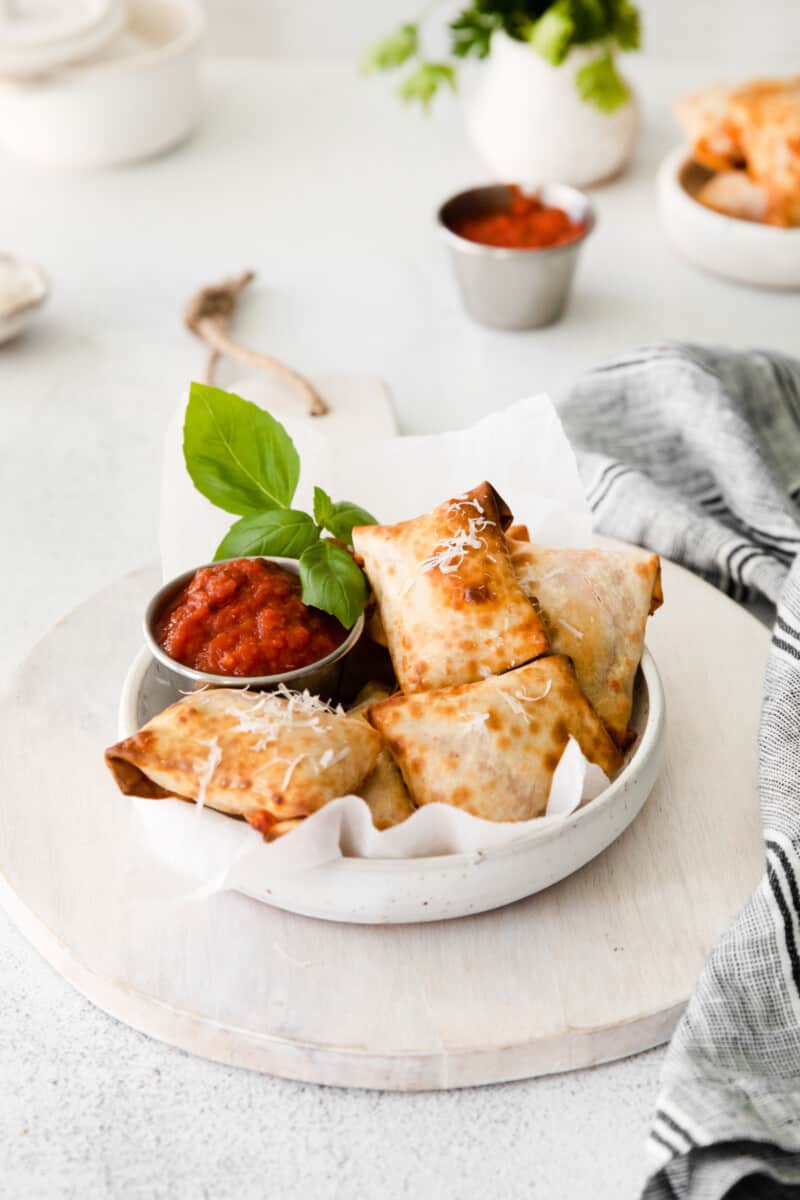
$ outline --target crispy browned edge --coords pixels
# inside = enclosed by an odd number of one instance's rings
[[[175,795],[149,779],[147,775],[125,757],[123,749],[128,742],[124,741],[105,750],[105,761],[121,792],[126,795],[145,798],[165,798]]]

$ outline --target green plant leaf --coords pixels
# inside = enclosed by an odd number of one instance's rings
[[[500,13],[483,11],[477,5],[464,11],[449,24],[451,36],[451,48],[454,55],[460,59],[472,55],[482,60],[489,55],[492,35],[503,24]]]
[[[408,23],[401,26],[368,49],[362,58],[361,67],[363,73],[368,74],[376,70],[392,70],[402,65],[418,52],[418,28],[416,24]]]
[[[348,553],[329,541],[321,540],[303,552],[299,562],[303,601],[335,616],[345,628],[351,628],[366,606],[369,593],[365,576],[353,559]]]
[[[313,503],[314,519],[321,528],[330,528],[328,522],[334,510],[334,505],[332,499],[322,488],[315,486],[314,490]]]
[[[576,27],[569,10],[569,5],[562,0],[558,1],[530,26],[528,39],[540,55],[556,67],[562,63],[575,39]]]
[[[292,509],[273,509],[243,517],[232,526],[215,553],[215,560],[256,555],[276,556],[299,559],[303,552],[319,540],[320,530],[308,514]]]
[[[626,50],[637,50],[641,43],[641,25],[639,11],[627,0],[614,0],[612,5],[613,13],[612,33],[621,49]]]
[[[183,448],[186,467],[195,487],[215,505],[230,513],[245,515],[261,512],[266,509],[289,508],[299,480],[300,463],[294,444],[282,425],[264,410],[234,394],[196,382],[191,387],[184,423]]]
[[[560,0],[567,5],[575,28],[573,44],[583,44],[604,39],[610,35],[611,27],[610,0]]]
[[[431,102],[441,85],[448,86],[454,93],[457,89],[455,72],[452,66],[442,63],[424,62],[399,86],[398,93],[405,102],[419,102],[426,112],[430,109]]]
[[[334,503],[323,489],[314,487],[314,517],[319,526],[326,529],[345,545],[352,544],[352,531],[355,526],[377,524],[376,520],[368,511],[349,501]]]
[[[583,100],[594,105],[602,111],[611,114],[629,101],[630,93],[627,85],[618,72],[612,55],[609,51],[605,52],[578,70],[575,77],[577,88]]]

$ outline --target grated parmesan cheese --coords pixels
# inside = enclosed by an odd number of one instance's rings
[[[304,753],[299,755],[289,763],[281,784],[281,791],[285,792],[289,785],[295,770],[301,761],[308,756]]]
[[[576,637],[582,639],[584,635],[582,631],[567,621],[562,618],[559,620],[559,624],[566,629]]]
[[[196,802],[198,807],[202,808],[205,804],[208,787],[214,774],[222,759],[222,752],[217,735],[208,740],[196,739],[203,745],[209,747],[209,752],[207,760],[199,779],[198,792]]]
[[[342,760],[350,754],[350,748],[346,746],[336,751],[329,747],[323,753],[319,760],[319,764],[322,769],[326,769],[331,766]]]
[[[480,733],[485,727],[491,715],[487,712],[481,712],[473,715],[462,727],[462,736],[473,733]]]
[[[470,506],[474,507],[477,513],[482,516],[485,514],[484,508],[476,498],[472,497],[468,497],[467,493],[463,493],[454,499],[448,507],[447,512],[457,512],[465,506]]]
[[[458,570],[470,549],[479,549],[488,545],[486,539],[480,536],[484,530],[496,524],[482,516],[468,517],[467,527],[450,537],[442,539],[437,543],[433,554],[423,560],[419,565],[419,572],[429,572],[437,568],[442,574],[450,574]]]
[[[498,694],[508,705],[512,712],[516,715],[525,715],[525,711],[518,698],[501,689],[498,690]]]
[[[549,695],[552,685],[552,680],[547,680],[544,689],[539,695],[531,696],[521,690],[515,693],[516,698],[522,702],[537,702],[545,698]]]
[[[287,726],[307,728],[320,733],[325,732],[320,720],[323,715],[345,715],[341,705],[332,706],[306,690],[302,692],[292,692],[283,683],[274,692],[261,694],[245,712],[235,705],[231,710],[231,715],[239,718],[233,731],[259,735],[253,747],[257,750],[264,750],[267,745],[275,742]]]

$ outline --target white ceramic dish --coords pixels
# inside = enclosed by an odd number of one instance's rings
[[[0,82],[0,142],[21,156],[50,166],[99,167],[133,162],[160,153],[182,140],[193,129],[199,114],[199,54],[205,27],[205,15],[196,0],[130,0],[126,30],[94,57],[35,79]]]
[[[35,264],[0,254],[0,345],[11,340],[21,333],[47,299],[49,288],[45,275]]]
[[[125,0],[61,0],[55,3],[22,8],[20,12],[4,14],[0,4],[0,76],[33,77],[96,53],[124,29],[126,17]]]
[[[431,921],[460,917],[497,908],[540,891],[582,867],[613,843],[640,812],[656,781],[664,750],[665,707],[662,683],[653,658],[646,650],[637,680],[632,725],[638,736],[621,771],[602,795],[560,822],[543,824],[541,830],[499,848],[473,853],[411,859],[338,859],[310,869],[250,880],[238,889],[263,902],[305,916],[352,923],[388,924]],[[120,739],[131,735],[160,710],[180,697],[146,647],[137,655],[124,682],[117,729]]]
[[[684,145],[672,151],[663,161],[659,169],[657,181],[658,202],[661,220],[669,239],[682,255],[702,269],[745,284],[776,288],[800,288],[800,229],[785,229],[730,217],[706,208],[693,198],[693,194],[710,175],[691,160]]]

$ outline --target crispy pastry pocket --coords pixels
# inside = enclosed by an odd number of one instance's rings
[[[511,513],[490,484],[486,483],[439,506],[428,514],[396,525],[357,527],[353,532],[353,545],[365,568],[379,604],[381,622],[398,682],[407,694],[475,681],[533,659],[549,650],[548,641],[538,615],[519,584],[511,564],[504,530],[511,522]]]
[[[269,837],[274,826],[293,827],[290,823],[309,815],[337,796],[355,792],[374,769],[382,748],[381,738],[365,721],[351,718],[309,695],[246,692],[212,688],[189,695],[157,716],[137,733],[107,750],[105,759],[121,790],[127,794],[149,797],[173,796],[206,804],[219,811],[244,818]]]
[[[611,776],[621,767],[621,754],[579,687],[570,662],[562,656],[548,656],[499,676],[438,691],[389,698],[369,707],[369,721],[383,734],[399,764],[412,797],[418,805],[443,801],[485,819],[496,821],[526,820],[545,814],[553,775],[571,735],[577,740],[585,756]]]
[[[643,653],[647,618],[662,602],[659,555],[639,550],[623,551],[556,549],[513,540],[510,544],[512,563],[524,590],[531,597],[542,618],[554,650],[572,659],[579,685],[620,746],[626,741],[632,707],[635,676]]]

